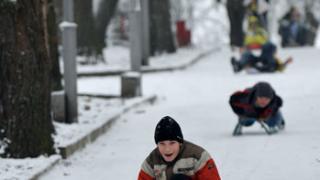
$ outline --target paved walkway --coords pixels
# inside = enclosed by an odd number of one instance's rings
[[[136,179],[142,161],[155,146],[153,136],[155,126],[159,119],[166,115],[170,115],[180,123],[185,139],[189,140],[205,147],[215,159],[223,180],[264,180],[303,179],[317,180],[320,175],[319,166],[319,137],[320,117],[316,107],[320,107],[319,101],[313,100],[320,97],[320,86],[318,82],[320,63],[317,58],[319,54],[318,50],[312,49],[296,49],[281,52],[281,56],[293,55],[295,62],[283,73],[250,75],[243,73],[235,75],[231,70],[229,62],[230,52],[224,51],[207,57],[199,63],[185,71],[169,72],[154,74],[144,75],[144,90],[145,94],[156,93],[160,100],[153,106],[142,107],[123,116],[105,136],[101,137],[98,141],[81,152],[60,164],[43,179],[98,179]],[[247,87],[261,80],[270,82],[284,100],[283,112],[287,122],[287,127],[284,133],[269,136],[257,125],[244,130],[244,136],[233,138],[231,134],[236,122],[236,117],[232,112],[228,104],[229,95],[236,90]]]

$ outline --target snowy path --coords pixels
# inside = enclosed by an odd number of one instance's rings
[[[320,114],[318,109],[320,105],[320,72],[319,49],[301,49],[281,50],[281,56],[285,57],[290,54],[294,57],[294,61],[284,73],[251,75],[243,73],[234,75],[229,64],[230,52],[224,51],[212,55],[186,71],[182,71],[143,75],[143,94],[158,94],[160,100],[152,107],[147,106],[136,110],[122,117],[105,136],[101,137],[97,142],[62,163],[42,179],[44,180],[63,179],[86,180],[90,179],[99,180],[107,179],[132,180],[136,179],[142,161],[155,146],[153,136],[155,125],[162,116],[169,115],[176,119],[182,128],[185,139],[189,140],[204,147],[209,151],[216,161],[222,180],[317,180],[320,176]],[[284,100],[283,114],[287,122],[286,131],[276,135],[268,136],[258,125],[244,130],[245,135],[240,137],[232,137],[231,133],[236,122],[236,117],[232,112],[228,104],[229,95],[235,91],[252,85],[259,80],[269,81]],[[109,78],[101,79],[107,84]]]

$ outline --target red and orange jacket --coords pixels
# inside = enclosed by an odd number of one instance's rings
[[[254,88],[249,88],[242,91],[238,91],[232,94],[229,101],[230,105],[232,109],[237,115],[245,117],[256,118],[267,118],[275,114],[279,109],[282,105],[282,100],[278,95],[274,94],[274,97],[269,104],[269,105],[263,108],[259,108],[254,106],[255,96],[255,92]]]
[[[157,148],[153,150],[143,163],[140,171],[138,176],[138,180],[168,180],[175,174],[183,174],[189,176],[193,180],[221,180],[216,166],[214,161],[209,154],[209,153],[202,148],[196,145],[186,141],[185,140],[181,147],[179,154],[176,159],[172,162],[168,163],[163,160],[160,153]]]

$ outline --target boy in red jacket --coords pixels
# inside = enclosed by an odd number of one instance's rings
[[[155,136],[154,136],[157,146],[149,155],[145,160],[142,165],[141,169],[138,176],[138,180],[159,180],[186,179],[197,180],[221,180],[219,175],[214,161],[211,157],[208,152],[203,149],[203,148],[192,143],[184,140],[179,124],[175,120],[168,116],[161,119],[157,125],[155,131]]]
[[[269,83],[265,82],[259,82],[252,87],[246,89],[243,91],[238,91],[232,94],[230,98],[229,102],[233,111],[238,117],[238,123],[236,127],[233,132],[233,135],[242,135],[242,126],[250,126],[257,121],[261,123],[262,127],[266,130],[268,134],[272,134],[284,128],[285,123],[281,113],[279,109],[282,105],[282,99],[276,94],[274,90]]]

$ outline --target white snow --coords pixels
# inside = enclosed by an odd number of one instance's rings
[[[62,31],[64,28],[70,28],[70,27],[74,28],[77,27],[77,24],[72,22],[64,21],[59,24],[59,25]]]
[[[104,49],[104,55],[107,62],[106,64],[100,63],[93,65],[78,65],[77,70],[78,73],[86,74],[89,73],[100,72],[113,71],[130,70],[130,52],[128,48],[119,46],[112,46]],[[173,67],[188,63],[191,59],[196,58],[200,53],[214,48],[218,48],[220,46],[217,44],[213,44],[210,46],[204,47],[198,48],[200,47],[189,47],[177,49],[177,54],[168,54],[164,53],[158,56],[150,57],[149,60],[149,66],[142,66],[142,69],[147,69],[151,67],[156,69],[163,68]]]
[[[229,24],[226,10],[225,6],[221,4],[213,6],[210,4],[214,3],[212,1],[202,0],[202,2],[196,2],[198,1],[193,2],[193,7],[194,9],[192,23],[192,43],[198,46],[202,47],[206,47],[216,45],[220,46],[229,42],[228,36],[229,32]]]
[[[202,3],[195,3],[192,24],[192,41],[196,46],[191,49],[179,49],[178,54],[172,55],[166,54],[150,59],[151,67],[165,67],[174,66],[197,54],[203,47],[211,49],[217,46],[221,46],[221,51],[215,53],[201,61],[193,67],[184,71],[168,72],[142,75],[143,95],[157,94],[161,99],[152,106],[145,106],[130,112],[113,125],[110,131],[95,143],[68,159],[63,161],[51,171],[40,179],[46,180],[61,179],[75,179],[79,180],[96,179],[136,179],[141,164],[150,151],[155,147],[153,136],[155,125],[162,116],[169,115],[176,119],[182,128],[185,139],[200,145],[207,149],[216,161],[222,180],[282,180],[287,179],[298,180],[302,179],[317,180],[320,176],[320,115],[318,110],[320,94],[320,85],[319,81],[320,73],[319,49],[309,48],[279,49],[280,57],[293,56],[294,61],[284,73],[266,74],[233,74],[229,61],[231,54],[226,46],[221,45],[227,42],[228,28],[225,9],[219,5],[212,6],[215,10],[210,9],[208,0],[202,0]],[[244,136],[232,138],[231,134],[236,122],[236,117],[231,110],[228,104],[228,97],[235,91],[251,86],[256,82],[261,80],[270,82],[284,101],[282,111],[287,123],[286,131],[269,137],[258,125],[244,129]],[[54,124],[58,134],[55,138],[56,146],[71,143],[85,134],[91,129],[98,126],[121,108],[135,101],[103,100],[96,98],[80,97],[79,102],[79,110],[80,116],[78,124],[68,125],[58,123]],[[60,158],[59,156],[19,159],[6,159],[0,158],[0,179],[29,179],[31,175],[41,171],[45,167]],[[110,95],[119,95],[120,89],[120,76],[99,78],[79,78],[78,83],[79,93]],[[127,48],[119,47],[112,47],[105,50],[107,63],[94,66],[78,66],[78,72],[87,72],[125,69],[129,69],[129,52]],[[286,4],[281,1],[277,1],[278,5],[274,8],[275,14],[280,14]],[[99,0],[94,0],[96,10]],[[317,44],[319,48],[320,41],[318,36]],[[274,18],[272,24],[278,19]]]
[[[94,144],[64,161],[42,179],[91,179],[136,179],[142,161],[155,146],[153,136],[155,126],[159,119],[166,115],[170,115],[180,123],[185,138],[206,148],[214,158],[219,169],[222,179],[227,180],[239,179],[244,180],[276,180],[291,179],[296,180],[301,179],[316,180],[320,175],[320,157],[319,153],[320,147],[320,117],[317,108],[320,104],[318,100],[320,96],[319,72],[320,62],[317,58],[320,54],[319,49],[305,48],[279,49],[280,57],[293,56],[294,61],[285,72],[270,74],[252,74],[241,73],[236,75],[232,72],[229,62],[230,53],[226,47],[223,50],[208,57],[193,67],[185,71],[150,74],[143,74],[143,90],[144,94],[154,93],[160,96],[160,101],[151,107],[145,106],[122,117],[106,135],[102,137]],[[236,123],[236,118],[228,104],[228,97],[235,91],[248,87],[261,80],[270,82],[285,102],[282,110],[287,123],[286,131],[269,137],[258,125],[244,129],[244,135],[240,137],[233,137],[231,133]],[[108,77],[99,79],[102,81],[108,81]],[[82,78],[80,82],[86,80]]]
[[[74,143],[87,134],[97,128],[101,126],[116,115],[121,113],[123,109],[137,102],[142,98],[122,99],[107,99],[109,100],[99,98],[83,97],[79,97],[79,105],[78,110],[80,111],[79,116],[79,122],[74,124],[54,123],[57,133],[54,137],[56,146],[63,147]],[[90,92],[95,94],[104,95],[104,93],[98,93]]]
[[[60,156],[56,155],[55,156],[47,157],[42,156],[37,158],[32,158],[18,159],[20,160],[14,159],[0,159],[0,179],[3,180],[24,180],[32,178],[35,174],[38,174],[38,172],[41,172],[49,165],[60,159]]]
[[[131,71],[124,73],[123,76],[134,78],[137,78],[141,76],[141,73],[132,71]]]

